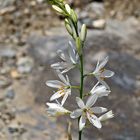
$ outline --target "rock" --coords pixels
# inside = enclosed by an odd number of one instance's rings
[[[9,124],[11,121],[15,119],[15,115],[12,111],[11,113],[11,110],[7,110],[10,108],[6,108],[4,111],[3,110],[1,115],[0,118],[5,124]]]
[[[17,79],[21,78],[21,74],[16,70],[11,70],[10,74],[12,78]]]
[[[92,26],[93,20],[91,18],[87,17],[85,18],[81,18],[80,21],[82,24],[86,24],[87,28],[93,28],[93,24]]]
[[[14,11],[15,11],[16,7],[12,6],[8,6],[10,7],[6,7],[0,10],[0,16],[4,15],[8,13],[10,13]]]
[[[39,3],[41,3],[45,0],[35,0]]]
[[[9,73],[11,69],[10,66],[6,66],[8,65],[1,67],[0,70],[0,74],[4,75],[5,74]]]
[[[18,72],[22,74],[25,73],[30,73],[33,67],[33,60],[29,57],[20,57],[17,62],[17,68]]]
[[[98,29],[104,29],[106,24],[106,21],[104,19],[101,19],[93,21],[92,26],[93,24],[93,28]]]
[[[26,132],[26,130],[20,122],[15,122],[15,121],[11,123],[8,127],[8,129],[9,133],[14,134],[21,135]]]
[[[123,22],[116,20],[114,20],[110,19],[106,21],[107,23],[106,22],[107,26],[106,27],[109,32],[113,32],[112,31],[117,35],[121,37],[121,38],[128,39],[130,33],[131,34],[140,30],[138,28],[139,26],[138,22],[137,24],[138,21],[134,18],[130,17],[130,18],[126,20]],[[135,26],[135,31],[134,29]],[[127,29],[127,33],[126,31]]]
[[[7,78],[3,76],[0,76],[0,88],[5,88],[9,86],[10,84],[11,86],[11,81]]]
[[[13,87],[11,87],[7,89],[5,97],[12,100],[13,99],[15,98],[15,93],[13,89],[11,88]]]
[[[46,65],[49,59],[50,61],[52,57],[53,58],[57,55],[56,51],[59,49],[65,49],[68,44],[68,38],[66,36],[66,30],[64,29],[61,30],[57,28],[54,29],[55,33],[54,35],[54,32],[51,32],[49,36],[45,37],[46,36],[32,35],[29,37],[28,38],[27,43],[31,46],[28,51],[31,56],[35,58],[35,61],[41,64]],[[61,35],[60,36],[56,34],[60,34],[61,31]]]
[[[112,0],[104,0],[106,12],[108,16],[110,16],[112,11],[112,8],[115,14],[112,16],[115,18],[122,19],[120,20],[128,18],[130,16],[134,16],[138,18],[139,18],[140,14],[139,7],[139,0],[130,1],[122,0],[113,1],[113,2],[112,4]]]
[[[88,13],[90,18],[91,17],[95,19],[96,18],[103,17],[105,13],[104,4],[102,3],[97,2],[93,2],[89,4],[85,7],[85,9]]]
[[[0,49],[0,57],[7,58],[14,58],[16,55],[16,51],[7,47],[8,48]]]
[[[79,20],[84,19],[89,17],[89,15],[87,11],[78,11],[77,9],[77,12]]]
[[[75,6],[84,6],[90,2],[90,0],[67,0],[69,3]]]
[[[1,0],[0,3],[1,8],[13,5],[13,3],[17,0]]]
[[[86,24],[87,28],[94,29],[104,29],[106,25],[106,21],[103,19],[94,20],[88,17],[84,18],[82,18],[80,19],[81,23],[82,23]]]

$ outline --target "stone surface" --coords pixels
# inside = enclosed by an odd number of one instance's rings
[[[129,16],[133,16],[132,15],[138,18],[140,17],[139,3],[139,0],[128,1],[126,0],[119,0],[115,1],[111,0],[105,0],[104,3],[105,1],[105,6],[107,13],[107,14],[111,14],[108,16],[111,16],[119,19],[123,19]]]
[[[22,57],[18,59],[17,64],[17,69],[19,72],[20,73],[27,73],[31,72],[31,71],[33,67],[33,62],[32,58],[28,57]]]
[[[22,1],[8,0],[0,0],[0,11],[5,12],[0,17],[0,22],[1,26],[0,31],[0,52],[2,52],[0,56],[0,136],[0,140],[67,140],[67,123],[70,117],[51,118],[47,116],[45,102],[48,101],[53,92],[51,88],[48,88],[45,84],[46,80],[58,79],[54,72],[50,67],[51,63],[59,61],[56,51],[59,49],[66,49],[68,40],[71,39],[64,28],[61,27],[63,18],[53,13],[43,0],[34,0],[30,1],[26,0]],[[106,19],[106,27],[101,30],[88,30],[88,38],[84,52],[86,57],[85,60],[86,64],[85,68],[85,72],[92,71],[95,67],[98,58],[103,58],[109,54],[110,60],[106,67],[116,72],[116,75],[107,81],[111,87],[112,91],[111,95],[107,98],[99,100],[98,104],[113,110],[115,114],[115,118],[104,123],[102,129],[98,130],[91,126],[84,130],[84,140],[139,140],[140,136],[139,132],[140,128],[139,119],[140,115],[139,111],[140,97],[140,74],[139,70],[140,66],[140,30],[139,21],[134,17],[130,17],[124,21],[112,20]],[[83,1],[83,4],[78,0],[79,4],[70,0],[72,4],[70,5],[83,5],[81,10],[78,6],[75,10],[79,12],[80,21],[83,21],[87,23],[89,28],[93,28],[92,22],[96,20],[104,19],[104,12],[106,5],[99,0],[101,2],[95,4],[95,2]],[[69,72],[70,80],[74,79],[75,84],[79,84],[79,73],[75,69]],[[68,104],[65,106],[72,109],[75,109],[75,97],[78,93],[73,90],[73,97],[68,98]],[[85,82],[85,90],[89,91],[95,83],[93,78],[88,77]],[[77,140],[77,121],[73,121],[72,128],[73,140]],[[19,73],[19,67],[25,70],[27,73]],[[115,17],[114,11],[110,10],[111,17]],[[16,10],[10,8],[12,6],[16,7]],[[132,11],[130,16],[134,16]],[[97,10],[93,13],[95,7]],[[122,20],[122,14],[119,14]]]
[[[0,50],[0,57],[7,58],[12,58],[16,56],[16,51],[12,49],[7,48],[6,50],[5,46],[2,47],[1,45]]]
[[[106,21],[103,19],[99,19],[101,20],[97,20],[93,21],[92,26],[93,24],[93,28],[98,29],[104,29],[106,24]]]

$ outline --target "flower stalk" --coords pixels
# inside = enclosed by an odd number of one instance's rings
[[[46,82],[47,86],[51,87],[56,89],[56,92],[50,97],[50,101],[56,101],[56,103],[47,103],[48,108],[47,110],[48,114],[55,116],[60,115],[70,115],[71,118],[74,119],[78,118],[79,136],[79,140],[82,140],[82,133],[84,128],[85,128],[87,120],[94,126],[99,129],[103,126],[102,125],[101,122],[111,118],[113,118],[114,115],[111,110],[107,112],[107,108],[101,107],[93,107],[93,106],[98,99],[98,98],[102,97],[107,96],[111,93],[110,88],[104,80],[113,76],[114,72],[107,70],[104,68],[105,66],[108,61],[108,57],[101,61],[98,61],[94,71],[84,74],[84,57],[83,52],[85,41],[86,41],[87,31],[86,25],[84,24],[80,27],[81,29],[79,32],[78,17],[74,10],[67,4],[65,4],[64,0],[48,0],[52,5],[53,9],[63,16],[64,16],[65,20],[65,25],[66,29],[71,37],[72,37],[74,43],[73,44],[70,40],[68,47],[68,53],[66,53],[61,50],[58,51],[58,54],[62,61],[61,62],[57,62],[51,65],[51,67],[55,70],[56,70],[58,76],[60,80],[51,80]],[[64,105],[68,97],[72,95],[72,89],[78,89],[79,91],[79,97],[76,97],[76,101],[79,108],[73,111],[69,111],[71,110],[65,108]],[[76,85],[71,84],[67,74],[64,74],[74,68],[78,68],[80,72],[80,76],[79,79],[80,84],[78,86]],[[94,76],[97,80],[98,81],[91,90],[91,91],[86,94],[84,94],[84,78],[90,76]],[[88,97],[88,98],[85,104],[84,100],[84,97]],[[69,130],[69,139],[72,139],[71,135]],[[97,115],[104,113],[106,113],[100,116]],[[59,102],[60,98],[62,98],[61,102]]]

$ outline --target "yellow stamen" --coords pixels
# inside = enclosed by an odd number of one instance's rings
[[[102,73],[107,69],[103,68],[98,71],[101,73]],[[105,79],[105,77],[100,77],[100,79],[104,81]]]
[[[64,94],[67,89],[68,89],[70,88],[66,86],[62,86],[57,90],[60,91],[59,94]]]
[[[98,71],[101,73],[102,73],[107,69],[103,68],[102,68]]]

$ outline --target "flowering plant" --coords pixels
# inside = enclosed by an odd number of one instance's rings
[[[98,61],[94,71],[87,74],[84,73],[84,59],[83,50],[87,34],[87,29],[85,24],[84,24],[80,27],[78,23],[78,19],[77,15],[73,9],[67,4],[65,4],[64,0],[47,0],[52,4],[52,8],[55,10],[65,18],[65,26],[68,32],[72,38],[74,43],[70,42],[69,41],[68,53],[65,53],[61,50],[58,51],[58,54],[62,60],[61,62],[58,62],[51,65],[51,66],[56,72],[61,81],[57,80],[51,80],[46,82],[47,87],[48,86],[56,89],[55,93],[51,96],[50,100],[51,102],[50,103],[46,103],[48,107],[47,106],[47,111],[49,115],[53,116],[62,115],[68,115],[73,119],[74,119],[78,118],[79,130],[79,140],[83,139],[82,138],[82,132],[86,125],[87,120],[88,121],[97,128],[100,129],[102,126],[101,122],[111,118],[113,118],[114,115],[113,115],[112,111],[107,111],[107,108],[101,107],[93,107],[93,106],[98,99],[98,98],[102,97],[107,96],[111,93],[110,88],[106,82],[105,83],[105,79],[113,76],[114,72],[107,70],[104,68],[106,64],[108,61],[108,57],[104,58],[101,62],[99,61]],[[72,95],[71,90],[71,89],[75,88],[79,90],[79,97],[76,97],[76,102],[79,108],[73,111],[69,111],[71,110],[65,108],[64,105],[68,97]],[[71,85],[67,74],[66,73],[72,69],[74,68],[78,68],[80,72],[80,85],[78,86]],[[88,76],[94,76],[98,81],[88,94],[84,94],[84,79]],[[88,96],[86,103],[84,103],[85,97],[86,97]],[[62,98],[61,102],[59,102],[59,98]],[[102,114],[99,116],[97,115]]]

